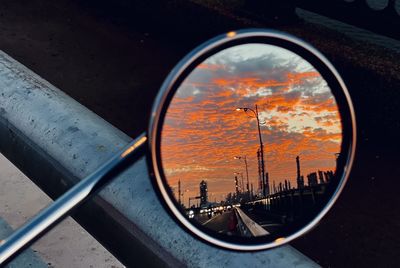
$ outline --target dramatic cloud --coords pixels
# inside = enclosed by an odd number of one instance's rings
[[[243,45],[220,52],[199,65],[185,80],[175,95],[167,112],[162,132],[162,141],[161,145],[162,163],[169,183],[173,189],[177,187],[178,180],[181,180],[182,188],[186,192],[185,205],[189,196],[197,196],[199,192],[199,184],[201,180],[207,180],[210,200],[220,201],[227,194],[234,191],[234,172],[242,172],[246,181],[244,160],[234,159],[234,156],[247,156],[250,182],[256,192],[258,187],[258,174],[257,151],[259,147],[259,141],[255,111],[257,105],[262,137],[265,148],[265,162],[271,185],[273,180],[278,184],[286,179],[290,180],[292,186],[296,186],[296,167],[295,156],[300,155],[303,175],[319,170],[335,170],[335,153],[340,152],[341,138],[341,122],[335,100],[326,83],[317,71],[309,64],[296,55],[284,49],[266,45]],[[251,109],[236,111],[239,107]]]

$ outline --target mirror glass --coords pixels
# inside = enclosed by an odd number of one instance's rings
[[[161,160],[166,183],[177,206],[185,217],[197,227],[212,233],[233,237],[286,236],[305,225],[318,214],[332,195],[332,191],[327,190],[335,180],[336,163],[341,149],[342,135],[341,119],[335,99],[327,83],[316,69],[300,56],[286,49],[272,45],[255,43],[234,46],[212,55],[194,69],[179,86],[166,112],[161,134]]]

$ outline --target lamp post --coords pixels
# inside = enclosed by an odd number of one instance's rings
[[[247,107],[240,107],[236,108],[236,111],[240,111],[242,110],[246,113],[250,110],[254,115],[257,121],[257,125],[259,140],[260,145],[261,163],[262,183],[262,189],[264,197],[268,195],[269,193],[269,184],[267,179],[266,178],[265,173],[264,154],[264,147],[261,134],[259,118],[258,113],[258,108],[256,103],[255,108],[255,110],[252,109]]]
[[[248,169],[247,160],[246,156],[235,156],[234,159],[244,159],[245,166],[246,170],[246,174],[247,182],[246,187],[248,193],[250,191],[249,186],[249,180]]]

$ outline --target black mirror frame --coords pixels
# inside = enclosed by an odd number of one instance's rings
[[[331,63],[317,50],[303,41],[290,35],[272,30],[254,29],[248,29],[221,35],[199,46],[180,61],[170,73],[162,85],[152,108],[151,117],[148,134],[149,140],[149,154],[147,158],[150,172],[153,179],[153,185],[162,203],[173,219],[187,231],[204,241],[216,246],[228,249],[242,251],[253,251],[271,248],[287,243],[311,230],[317,224],[333,205],[342,191],[349,175],[354,158],[356,143],[356,123],[354,110],[348,90],[341,77]],[[222,236],[203,229],[187,219],[177,207],[177,202],[170,192],[163,172],[160,152],[161,132],[165,115],[169,105],[176,91],[184,80],[199,64],[212,55],[229,47],[248,43],[261,43],[283,47],[302,57],[312,65],[322,76],[328,84],[335,98],[340,113],[343,135],[340,155],[337,162],[336,181],[330,190],[332,194],[326,204],[313,220],[292,234],[286,237],[275,237],[271,238],[261,237],[249,239]]]

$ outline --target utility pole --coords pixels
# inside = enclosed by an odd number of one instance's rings
[[[265,166],[264,155],[264,147],[261,134],[259,118],[258,113],[258,108],[257,104],[255,105],[256,113],[255,111],[257,122],[258,132],[259,136],[260,148],[261,166],[262,179],[263,185],[263,193],[264,197],[268,195],[269,193],[269,182],[267,177],[266,176]]]
[[[260,123],[259,118],[258,107],[256,103],[255,105],[255,110],[252,109],[247,107],[242,107],[236,108],[236,112],[237,111],[243,110],[244,112],[251,111],[254,115],[256,119],[257,123],[258,134],[260,146],[260,150],[261,166],[262,188],[262,191],[265,198],[269,193],[269,183],[268,172],[267,174],[265,169],[264,152],[264,147],[261,134]]]
[[[247,185],[247,192],[250,193],[249,182],[249,176],[248,171],[247,158],[248,157],[244,156],[244,160],[246,169]]]

